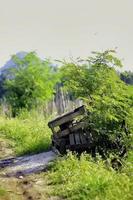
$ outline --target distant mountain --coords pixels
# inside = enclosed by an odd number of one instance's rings
[[[16,65],[13,60],[12,58],[6,62],[4,66],[0,68],[0,76],[3,75],[5,75],[6,74],[8,69],[16,67]],[[19,52],[15,54],[19,59],[23,59],[27,54],[27,52],[22,51],[20,52]]]

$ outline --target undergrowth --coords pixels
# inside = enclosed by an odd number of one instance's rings
[[[123,166],[121,170],[116,171],[110,167],[110,161],[104,161],[100,158],[92,159],[89,155],[83,154],[79,158],[75,154],[69,153],[65,156],[57,159],[52,166],[51,170],[48,173],[49,184],[51,184],[52,191],[50,195],[60,196],[61,199],[76,200],[132,200],[133,194],[133,169],[132,165],[133,159],[133,154],[130,150],[128,158],[124,161],[123,159]],[[22,112],[19,116],[15,118],[7,118],[0,115],[0,137],[4,137],[12,141],[16,154],[20,155],[32,153],[38,153],[45,150],[49,149],[51,141],[51,133],[47,125],[48,119],[43,115],[36,112]],[[0,196],[5,195],[5,190],[0,187]]]
[[[2,116],[0,116],[0,137],[4,137],[13,141],[13,146],[17,155],[20,155],[32,153],[38,153],[40,152],[48,149],[50,145],[51,141],[51,134],[50,130],[47,125],[48,121],[44,116],[35,112],[27,113],[29,112],[21,112],[21,113],[18,117],[14,118],[6,118]]]
[[[58,159],[55,163],[51,171],[48,175],[50,180],[50,184],[52,184],[54,188],[52,194],[61,196],[61,198],[65,198],[71,200],[131,200],[133,196],[133,169],[129,173],[128,169],[124,170],[120,172],[114,170],[106,163],[100,159],[98,159],[95,161],[87,155],[81,155],[80,159],[70,153],[64,158]],[[130,171],[131,169],[131,162],[130,164]]]

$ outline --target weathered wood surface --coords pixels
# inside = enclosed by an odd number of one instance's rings
[[[53,120],[48,123],[49,127],[51,128],[53,133],[52,138],[52,143],[55,148],[62,154],[66,153],[67,149],[72,150],[81,149],[81,151],[89,148],[88,137],[88,135],[86,135],[86,129],[88,125],[84,120],[83,122],[83,115],[85,115],[85,106],[81,106],[76,109],[57,118]],[[78,118],[79,117],[81,118]]]
[[[86,144],[84,145],[89,144],[87,140],[87,136],[86,136],[82,133],[73,133],[75,134],[71,134],[69,135],[70,145],[74,146],[73,145],[77,146],[75,145],[81,145],[82,148],[82,145]]]
[[[87,139],[86,139],[85,135],[81,134],[83,135],[80,134],[81,143],[84,144],[88,143]]]
[[[55,135],[57,138],[63,137],[68,135],[73,132],[75,132],[80,129],[85,128],[87,125],[87,123],[83,122],[77,122],[77,124],[62,131],[57,132]]]
[[[78,133],[76,133],[75,136],[75,143],[78,144],[76,145],[81,144],[80,138],[80,134]]]
[[[69,135],[70,145],[75,145],[74,135],[72,134]]]
[[[85,113],[85,108],[86,107],[82,106],[76,109],[61,116],[56,118],[56,119],[53,120],[48,123],[48,125],[51,129],[52,128],[56,126],[60,126],[60,125],[70,121],[74,119],[76,117]]]

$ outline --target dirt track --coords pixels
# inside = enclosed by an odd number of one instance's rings
[[[45,152],[47,153],[43,153],[32,156],[28,156],[20,157],[18,158],[13,160],[10,167],[8,166],[5,168],[1,168],[0,171],[0,187],[4,189],[6,191],[4,195],[0,196],[0,200],[61,200],[61,198],[57,197],[53,197],[51,194],[52,187],[49,183],[48,177],[46,172],[44,172],[33,174],[35,173],[28,175],[24,174],[24,172],[34,172],[34,169],[37,173],[39,168],[39,170],[43,170],[46,166],[49,160],[51,160],[55,159],[56,155],[55,153],[51,152]],[[0,148],[1,146],[0,153],[0,157],[3,159],[6,151],[6,159],[9,155],[9,157],[14,156],[11,148],[7,141],[0,139]],[[11,175],[16,175],[14,176],[7,176],[7,172]],[[21,172],[20,174],[15,172]]]
[[[38,154],[27,156],[13,158],[2,160],[0,160],[0,168],[2,168],[4,172],[7,176],[19,176],[28,174],[35,173],[42,171],[47,167],[50,161],[54,160],[57,156],[56,152],[55,154],[51,149],[51,151],[45,152]]]

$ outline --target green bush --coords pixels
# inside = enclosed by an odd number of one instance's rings
[[[133,196],[133,183],[131,179],[126,173],[122,172],[117,172],[110,167],[105,166],[105,162],[100,159],[96,161],[92,160],[92,158],[91,158],[86,155],[81,155],[80,159],[70,153],[70,154],[67,155],[65,159],[63,158],[57,160],[52,170],[53,171],[49,173],[49,177],[51,181],[51,183],[49,183],[54,185],[53,193],[54,195],[58,195],[64,198],[66,198],[70,200],[121,200],[131,200]]]
[[[51,134],[50,130],[47,125],[47,119],[42,115],[40,115],[35,112],[30,113],[26,112],[22,112],[18,117],[14,118],[8,118],[0,117],[0,135],[12,140],[14,142],[14,146],[16,153],[20,155],[24,154],[33,153],[38,153],[40,152],[48,149],[50,145],[51,139]]]
[[[17,67],[8,69],[7,72],[9,74],[6,78],[4,82],[4,87],[6,91],[6,98],[7,102],[11,105],[12,109],[12,113],[14,117],[15,116],[17,115],[20,109],[25,108],[29,109],[30,110],[35,107],[39,104],[43,102],[48,102],[53,96],[55,85],[58,81],[58,75],[57,70],[56,70],[52,67],[52,63],[48,59],[43,60],[38,57],[35,52],[30,52],[22,59],[21,59],[16,56],[12,56],[12,59],[16,65],[16,66]]]
[[[133,152],[131,149],[128,153],[127,157],[125,157],[127,158],[123,160],[123,165],[122,172],[126,174],[130,177],[130,180],[131,178],[133,183]]]
[[[92,138],[93,142],[93,147],[95,147],[95,152],[97,152],[106,158],[110,152],[115,153],[120,156],[124,155],[127,150],[130,149],[132,141],[133,125],[133,87],[125,84],[120,78],[116,69],[122,66],[121,62],[115,55],[113,50],[108,50],[102,53],[98,52],[93,52],[93,56],[83,60],[79,59],[75,61],[69,62],[64,61],[60,69],[62,80],[66,90],[72,93],[75,98],[79,98],[83,100],[84,104],[86,104],[87,112],[86,121],[88,125],[88,132],[91,133]]]

